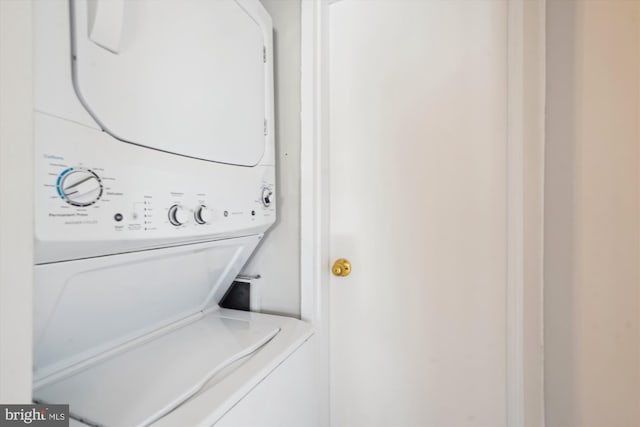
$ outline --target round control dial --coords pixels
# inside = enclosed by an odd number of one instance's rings
[[[169,210],[168,215],[169,221],[175,226],[179,226],[184,224],[189,221],[189,215],[187,211],[177,204],[172,206]]]
[[[195,221],[199,224],[205,224],[210,222],[212,218],[212,214],[210,210],[204,205],[201,205],[195,210],[194,215]]]
[[[261,200],[263,204],[265,207],[269,207],[272,203],[274,195],[273,196],[273,191],[270,189],[265,187],[262,191]]]
[[[75,168],[71,168],[66,170],[58,177],[57,188],[59,195],[68,203],[74,206],[82,207],[91,205],[98,201],[102,195],[103,189],[101,180],[97,174],[88,169]]]

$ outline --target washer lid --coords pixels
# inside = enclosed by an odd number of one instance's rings
[[[123,349],[132,342],[152,336],[165,329],[180,324],[201,312],[214,309],[261,239],[260,234],[210,242],[39,265],[34,267],[34,344],[33,364],[34,388],[41,387]]]
[[[265,148],[265,119],[270,106],[267,83],[271,77],[265,59],[271,28],[263,16],[253,16],[236,0],[136,0],[72,0],[73,78],[77,95],[84,106],[104,130],[120,140],[168,152],[206,160],[245,166],[255,166],[263,156]]]
[[[71,414],[91,425],[110,426],[148,426],[208,387],[212,387],[226,375],[238,368],[238,362],[255,353],[282,331],[276,319],[241,320],[226,316],[222,312],[214,311],[203,315],[197,320],[127,350],[46,386],[34,390],[33,395],[36,400],[48,403],[69,403]]]

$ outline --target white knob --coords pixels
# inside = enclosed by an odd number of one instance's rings
[[[184,224],[189,221],[189,215],[187,211],[178,205],[173,205],[169,210],[168,216],[171,223],[175,226],[179,226]]]
[[[92,171],[85,169],[74,169],[59,177],[58,189],[62,197],[70,204],[76,206],[88,206],[93,204],[102,196],[102,186],[100,178]]]
[[[197,223],[201,224],[205,224],[210,222],[212,218],[212,214],[210,210],[204,205],[200,205],[196,210],[194,214],[195,219]]]
[[[269,207],[272,203],[273,199],[273,191],[270,189],[265,187],[262,191],[262,195],[261,198],[262,202],[265,207]]]

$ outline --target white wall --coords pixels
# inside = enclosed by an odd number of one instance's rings
[[[278,220],[266,235],[257,251],[244,269],[244,274],[259,274],[263,277],[260,282],[262,301],[262,312],[300,316],[300,270],[299,266],[300,210],[300,6],[300,0],[260,0],[272,17],[274,30],[275,85],[276,120],[275,130],[277,161],[276,187],[278,208]]]
[[[0,403],[26,403],[31,401],[31,329],[32,319],[31,297],[32,293],[33,191],[32,66],[31,1],[0,1]]]
[[[640,248],[639,161],[640,73],[640,2],[619,0],[570,2],[549,0],[547,6],[547,123],[545,209],[545,324],[546,410],[548,426],[640,426],[640,283],[639,266]]]

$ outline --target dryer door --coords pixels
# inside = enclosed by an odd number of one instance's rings
[[[136,0],[72,0],[73,79],[77,95],[84,106],[105,131],[123,141],[163,151],[206,160],[252,167],[259,162],[265,151],[265,120],[270,104],[270,71],[265,62],[265,50],[270,44],[270,24],[264,16],[252,16],[244,0]]]

